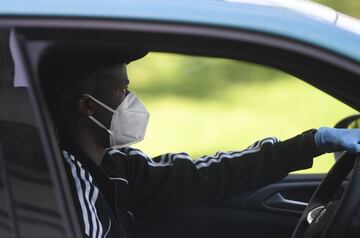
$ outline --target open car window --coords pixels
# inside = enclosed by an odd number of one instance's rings
[[[275,136],[281,140],[285,140],[311,128],[317,128],[321,126],[333,126],[340,120],[346,116],[356,113],[353,109],[301,80],[286,73],[267,67],[239,61],[214,58],[161,53],[152,53],[142,59],[128,65],[128,71],[130,82],[130,87],[142,100],[150,113],[150,120],[146,136],[144,141],[134,146],[153,156],[169,152],[187,152],[194,158],[222,151],[230,151],[243,149],[260,139],[271,136]],[[314,159],[314,165],[312,169],[296,172],[299,173],[326,173],[334,163],[334,156],[330,153]]]

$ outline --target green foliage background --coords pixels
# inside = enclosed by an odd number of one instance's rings
[[[298,79],[279,71],[260,66],[229,60],[156,53],[152,53],[141,60],[131,63],[128,68],[131,85],[130,89],[135,91],[141,98],[151,114],[150,121],[145,140],[135,146],[154,156],[164,153],[185,151],[195,158],[208,154],[212,154],[220,150],[225,151],[243,149],[259,139],[270,136],[275,136],[283,140],[291,137],[308,129],[323,126],[331,126],[344,117],[357,112],[331,97]],[[318,1],[355,16],[360,14],[360,1],[346,1],[320,0]],[[299,173],[319,173],[326,172],[334,162],[333,155],[325,155],[316,159],[313,168]]]
[[[357,18],[360,19],[360,1],[358,0],[318,0],[314,1],[330,7],[338,11]]]

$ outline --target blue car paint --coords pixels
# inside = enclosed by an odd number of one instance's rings
[[[186,0],[177,1],[173,0],[104,0],[100,1],[88,0],[12,0],[1,0],[0,5],[0,16],[37,16],[94,18],[103,19],[136,20],[171,22],[190,24],[196,24],[248,30],[271,34],[293,39],[321,47],[360,62],[360,35],[340,28],[328,22],[281,7],[264,5],[259,5],[211,0],[198,0],[194,1]]]

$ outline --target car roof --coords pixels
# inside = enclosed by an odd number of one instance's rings
[[[360,21],[335,11],[327,7],[304,0],[195,0],[183,0],[179,1],[173,0],[85,0],[26,0],[2,0],[0,4],[0,16],[21,17],[56,17],[65,18],[137,20],[174,23],[195,24],[239,29],[271,34],[293,39],[320,47],[360,62]]]
[[[318,20],[327,22],[336,26],[347,30],[352,32],[356,34],[360,34],[360,20],[357,19],[338,12],[331,8],[311,1],[305,0],[225,0],[223,1],[242,3],[255,4],[277,8],[281,8],[292,11],[297,12],[309,17],[318,19]]]

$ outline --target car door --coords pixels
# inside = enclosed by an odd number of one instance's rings
[[[142,237],[146,234],[151,237],[159,236],[164,237],[168,236],[175,237],[248,237],[290,237],[307,202],[319,184],[321,180],[322,175],[305,175],[301,176],[293,175],[289,175],[288,177],[277,183],[268,186],[257,191],[240,196],[221,203],[204,205],[196,208],[186,210],[155,213],[147,213],[138,215],[138,225],[142,229],[134,229],[134,237]]]
[[[354,86],[359,84],[358,80],[359,64],[343,57],[310,45],[269,34],[202,26],[165,23],[108,21],[96,21],[80,19],[76,20],[54,19],[48,24],[33,18],[27,22],[23,19],[9,24],[13,26],[20,44],[19,50],[24,56],[24,61],[32,80],[34,100],[38,102],[43,99],[37,73],[37,62],[43,51],[52,44],[75,43],[91,44],[95,47],[107,46],[112,47],[132,47],[145,49],[151,51],[167,52],[235,59],[264,65],[277,68],[292,74],[355,107],[360,105],[358,98],[353,90]],[[140,212],[136,214],[136,222],[133,237],[146,237],[217,237],[221,236],[234,237],[242,236],[247,237],[261,237],[265,236],[278,237],[289,237],[307,202],[324,175],[310,174],[303,175],[290,175],[277,183],[223,202],[212,204],[205,204],[196,208],[160,212]],[[46,139],[52,143],[42,145],[54,153],[50,157],[59,158],[53,130],[44,104],[39,104],[38,108],[42,125],[46,131]],[[66,187],[62,179],[55,177],[56,181]],[[60,162],[57,159],[59,168],[61,170]],[[57,170],[51,170],[55,175]],[[64,25],[65,21],[71,24]]]
[[[19,51],[15,34],[10,38],[10,29],[0,28],[0,49],[2,53],[0,57],[0,80],[1,84],[0,89],[1,106],[0,115],[0,237],[79,237],[77,232],[77,217],[72,211],[72,202],[67,197],[66,179],[63,174],[62,170],[59,170],[49,150],[48,143],[44,138],[44,128],[39,115],[39,103],[32,97],[34,93],[22,60],[22,53]]]

